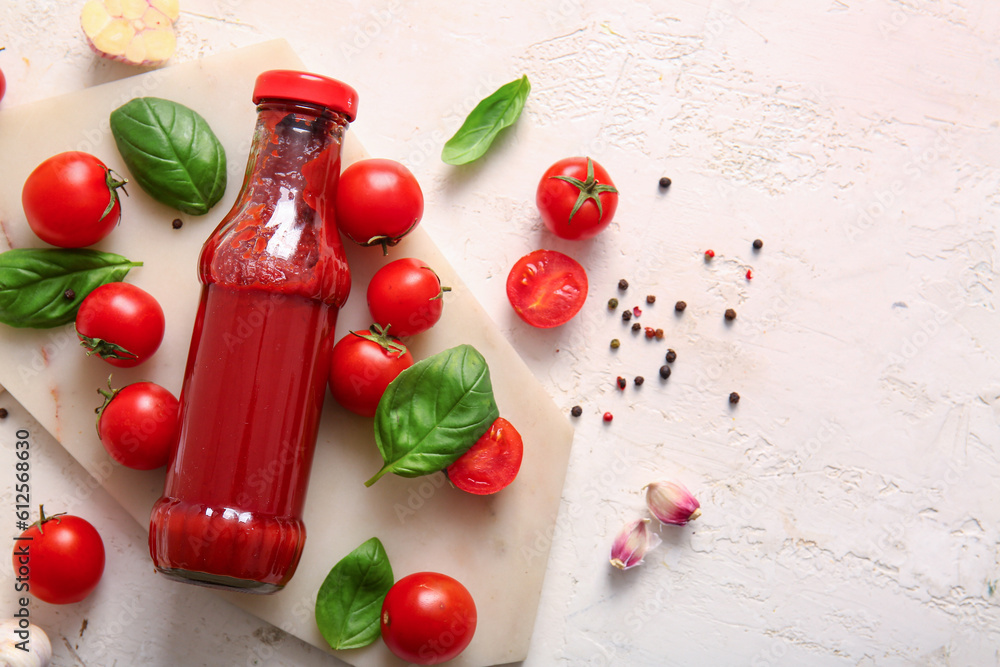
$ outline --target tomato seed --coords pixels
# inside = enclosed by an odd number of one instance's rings
[[[666,365],[662,365],[659,370],[659,374],[662,379],[666,379],[670,377],[671,373],[671,368]]]
[[[736,319],[737,315],[734,309],[730,308],[725,311],[724,315],[726,320],[731,321]]]
[[[618,283],[618,288],[623,291],[627,290],[629,285],[626,279],[620,279]]]
[[[183,221],[179,218],[177,218],[172,221],[172,228],[175,229],[179,229],[183,226]]]
[[[651,304],[655,303],[656,298],[655,295],[647,295],[646,300],[646,304]]]
[[[659,188],[664,189],[669,188],[673,181],[668,177],[661,177],[658,182]]]
[[[729,396],[729,401],[730,403],[735,405],[736,404],[740,401],[740,395],[736,392],[732,392]]]
[[[617,380],[617,384],[619,388],[623,390],[626,386],[627,382],[624,377],[618,375]]]
[[[622,314],[622,319],[623,321],[627,321],[631,320],[632,316],[632,311],[628,310],[624,310]]]
[[[71,301],[76,298],[76,292],[71,288],[69,288],[64,291],[63,295],[66,300]]]
[[[641,386],[644,382],[644,378],[641,376],[636,376],[634,379],[634,384],[637,386]]]
[[[611,298],[608,302],[608,310],[612,310],[616,309],[619,304],[618,300],[615,298]]]
[[[686,309],[687,305],[685,301],[681,300],[682,301],[677,301],[675,305],[675,311],[678,312],[682,312]]]
[[[603,421],[607,422],[611,422],[613,418],[613,416],[611,412],[605,412],[603,415]]]
[[[582,415],[582,410],[581,406],[577,405],[571,408],[571,415],[574,417],[578,417]]]
[[[616,349],[620,347],[620,343],[619,339],[611,339],[610,346],[612,349]]]
[[[677,355],[674,349],[668,349],[666,354],[665,359],[668,363],[673,363],[676,359]]]
[[[755,250],[759,250],[761,249],[763,245],[763,241],[762,240],[758,238],[753,241],[752,246]]]

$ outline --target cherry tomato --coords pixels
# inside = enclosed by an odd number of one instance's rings
[[[120,220],[120,203],[117,191],[126,181],[120,180],[95,156],[80,151],[71,151],[58,154],[42,162],[28,177],[22,189],[22,204],[29,226],[40,239],[52,245],[69,248],[76,248],[92,245],[107,236]]]
[[[421,188],[412,173],[400,163],[386,159],[373,158],[356,162],[347,167],[340,176],[336,199],[337,226],[342,233],[354,242],[364,246],[381,245],[385,254],[415,227],[422,217],[424,204]]]
[[[412,355],[406,347],[396,339],[373,326],[373,330],[364,330],[349,332],[333,347],[329,385],[336,401],[347,410],[366,417],[373,417],[380,399],[389,383],[397,377],[401,371],[413,365],[414,361]]]
[[[523,454],[523,445],[521,436],[510,422],[501,417],[496,419],[487,432],[481,436],[470,449],[446,469],[447,478],[459,489],[477,495],[486,495],[498,492],[510,484],[516,477],[521,465]]]
[[[105,404],[99,408],[98,430],[101,442],[114,460],[127,467],[139,470],[150,470],[165,466],[179,435],[179,402],[168,390],[152,382],[137,382],[109,392],[99,390],[106,398]]]
[[[404,258],[389,263],[378,270],[372,278],[367,289],[367,299],[369,310],[374,320],[395,336],[410,336],[426,331],[439,321],[443,308],[443,294],[451,288],[442,286],[439,277],[426,263],[414,258]]]
[[[518,316],[530,325],[541,328],[551,328],[565,323],[581,309],[588,293],[588,279],[585,271],[579,263],[560,252],[541,249],[532,252],[518,260],[509,273],[506,285],[507,297]]]
[[[158,349],[163,337],[165,326],[164,314],[162,308],[152,295],[138,287],[125,282],[113,282],[98,287],[85,297],[76,315],[76,328],[78,336],[88,350],[88,356],[95,354],[112,365],[119,367],[133,367],[144,362]]]
[[[543,175],[536,191],[536,202],[545,226],[560,238],[578,240],[591,238],[604,229],[613,219],[618,203],[618,192],[605,169],[589,158],[571,157],[555,162]]]
[[[105,562],[105,552],[103,542],[97,530],[87,521],[79,517],[63,514],[46,517],[42,508],[40,520],[22,533],[21,539],[15,541],[12,558],[15,574],[19,582],[23,576],[28,582],[28,592],[34,597],[52,604],[66,604],[78,602],[87,597],[97,586],[103,573]]]
[[[477,613],[474,601],[468,590],[454,578],[436,572],[419,572],[403,577],[390,588],[383,602],[381,616],[381,635],[388,648],[399,658],[420,665],[434,665],[453,659],[461,653],[472,640],[477,624]]]

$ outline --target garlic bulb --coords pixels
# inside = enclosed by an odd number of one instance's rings
[[[45,632],[35,624],[28,624],[28,628],[22,628],[17,619],[9,619],[0,624],[0,667],[48,667],[52,657],[52,649],[51,644]]]
[[[177,47],[173,24],[179,17],[179,0],[88,0],[83,6],[81,14],[81,24],[91,48],[103,57],[134,65],[158,65],[171,57]]]

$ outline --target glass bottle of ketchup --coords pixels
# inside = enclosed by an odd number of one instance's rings
[[[167,468],[164,493],[151,510],[149,549],[157,570],[172,578],[214,587],[261,593],[277,592],[293,576],[306,540],[302,512],[326,386],[337,312],[350,291],[350,274],[333,216],[343,134],[355,115],[358,99],[354,89],[336,80],[302,72],[275,70],[262,73],[256,81],[252,99],[257,106],[257,122],[243,186],[234,206],[205,243],[198,267],[203,287],[182,387],[180,440]]]

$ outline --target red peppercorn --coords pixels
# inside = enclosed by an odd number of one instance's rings
[[[705,254],[705,259],[708,260],[714,258],[715,254],[713,250],[709,249],[705,251],[704,256]]]
[[[644,331],[645,335],[646,338],[651,339],[653,338],[655,334],[655,330],[651,327],[645,327]]]
[[[661,340],[664,338],[665,334],[663,330],[664,329],[659,328],[655,330],[654,335],[657,340]]]
[[[632,310],[635,317],[641,317],[642,311],[638,306],[635,306]]]
[[[611,412],[605,412],[603,415],[603,421],[607,422],[611,422],[613,418],[613,416]]]
[[[752,274],[752,270],[748,269],[746,273],[746,278],[747,280],[751,280],[753,276]]]
[[[627,382],[625,378],[621,376],[617,376],[617,385],[620,390],[624,390],[627,384]]]

